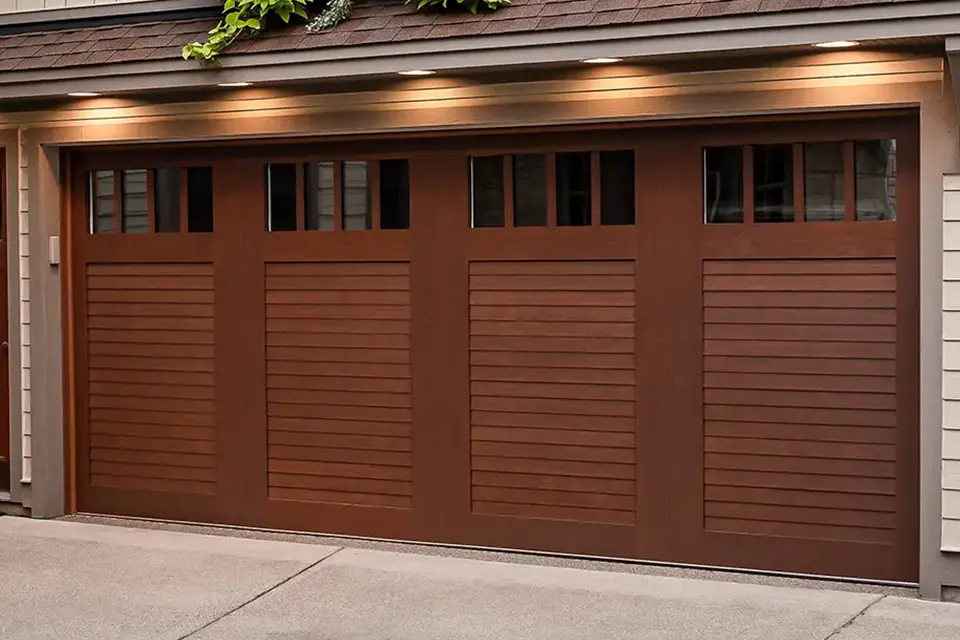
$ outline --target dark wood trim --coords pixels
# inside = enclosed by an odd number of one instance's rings
[[[179,234],[185,234],[189,232],[189,181],[188,168],[185,167],[180,169],[179,176],[180,187],[179,192],[180,199],[179,206]]]
[[[555,153],[548,153],[546,161],[546,201],[547,227],[553,228],[558,226],[557,189],[557,166]]]
[[[753,225],[755,221],[754,160],[753,148],[751,145],[743,146],[742,153],[743,205],[743,223],[746,225]]]
[[[854,222],[856,219],[856,179],[855,142],[848,140],[843,143],[844,190],[844,220],[848,222]]]
[[[340,231],[344,229],[344,214],[345,216],[343,191],[344,187],[344,163],[341,161],[333,162],[334,166],[334,231]]]
[[[305,168],[304,163],[300,162],[295,164],[296,180],[296,231],[303,231],[305,228],[305,219],[306,215],[305,210]]]
[[[147,215],[147,233],[152,234],[156,232],[155,190],[155,170],[151,169],[146,170],[146,193]]]
[[[515,204],[514,181],[514,156],[506,153],[503,157],[504,208],[504,227],[509,229],[515,227]]]
[[[381,162],[378,160],[368,162],[368,188],[371,222],[371,230],[380,230],[381,226]]]
[[[73,177],[70,151],[61,150],[60,178],[61,189],[60,244],[61,303],[63,320],[61,328],[63,385],[64,447],[64,476],[66,504],[64,509],[69,514],[77,511],[78,458],[76,400],[77,395],[76,376],[76,313],[75,290],[76,268],[74,261],[77,227],[73,222],[74,217],[82,219],[85,208],[83,201],[83,189],[75,196],[77,186]]]
[[[114,206],[112,212],[114,229],[112,233],[123,234],[124,200],[123,175],[123,170],[117,169],[114,172]]]
[[[804,143],[794,143],[792,147],[793,173],[794,223],[800,223],[805,222],[805,191],[806,187],[805,178],[805,158],[804,151],[805,147]]]
[[[601,223],[602,210],[602,182],[600,152],[594,150],[590,155],[591,196],[590,214],[591,216],[591,226],[599,227]]]

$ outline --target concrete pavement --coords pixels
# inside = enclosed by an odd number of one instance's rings
[[[511,563],[378,550],[137,529],[103,525],[0,517],[0,639],[34,639],[307,640],[567,640],[603,639],[682,640],[942,640],[960,638],[960,605],[928,602],[876,592],[801,588]]]

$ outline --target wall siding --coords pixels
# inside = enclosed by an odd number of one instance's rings
[[[0,14],[7,14],[11,13],[63,8],[84,7],[98,5],[136,2],[142,0],[0,0]]]
[[[22,482],[30,483],[32,474],[31,419],[30,334],[29,248],[28,244],[29,232],[28,175],[27,156],[22,147],[23,141],[21,132],[20,141],[19,163],[20,167],[19,176],[19,267],[20,332],[21,336],[21,428],[22,450]]]
[[[960,551],[960,175],[944,176],[943,233],[943,381],[942,386],[943,408],[942,431],[942,531],[941,549],[945,551]]]

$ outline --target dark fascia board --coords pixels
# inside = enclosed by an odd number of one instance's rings
[[[674,21],[609,27],[467,37],[245,55],[225,56],[222,69],[198,69],[195,62],[170,60],[0,73],[0,101],[60,97],[72,91],[135,92],[207,88],[224,82],[304,82],[391,75],[406,69],[425,68],[438,71],[499,69],[535,65],[564,64],[595,57],[618,57],[634,60],[669,56],[722,54],[730,52],[760,52],[836,40],[892,40],[912,38],[941,38],[960,33],[960,3],[955,0],[929,1]]]
[[[211,16],[218,15],[222,10],[222,0],[145,0],[116,4],[102,4],[80,7],[56,8],[0,14],[0,35],[33,32],[39,30],[48,31],[149,21]]]

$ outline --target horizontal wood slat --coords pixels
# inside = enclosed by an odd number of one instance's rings
[[[410,369],[410,271],[407,263],[267,263],[266,268],[266,344],[269,493],[270,499],[406,509],[412,508],[412,403]]]
[[[896,265],[893,259],[842,260],[708,260],[703,263],[704,522],[707,530],[798,538],[892,544],[896,538],[897,510],[896,488],[897,360]]]
[[[214,495],[217,487],[214,375],[213,265],[209,264],[124,263],[87,265],[86,284],[87,417],[89,428],[90,483],[93,487]]]
[[[480,514],[631,525],[636,517],[635,266],[629,261],[541,262],[477,262],[470,264],[471,443],[473,512]]]

